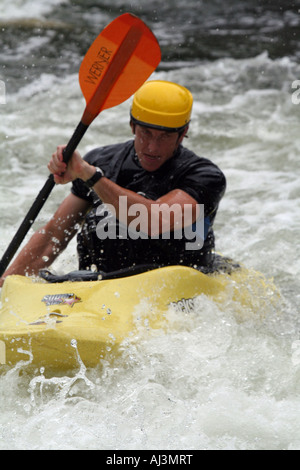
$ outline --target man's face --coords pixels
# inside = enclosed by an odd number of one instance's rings
[[[171,158],[181,142],[185,134],[185,133],[179,137],[178,132],[168,132],[138,125],[135,125],[135,149],[140,163],[143,169],[147,171],[152,172],[161,167],[167,160]]]

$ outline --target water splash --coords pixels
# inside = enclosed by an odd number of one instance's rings
[[[76,339],[71,339],[71,346],[75,349],[76,353],[79,370],[74,377],[70,377],[66,376],[62,377],[55,377],[46,378],[44,374],[45,369],[43,366],[40,370],[40,375],[30,380],[29,389],[32,407],[36,407],[39,401],[42,405],[46,403],[49,396],[49,390],[51,390],[51,399],[53,399],[53,390],[55,390],[55,398],[59,400],[65,400],[69,397],[76,395],[75,384],[78,384],[78,382],[83,381],[85,385],[90,391],[94,389],[95,385],[86,376],[87,369],[82,360],[79,354]]]

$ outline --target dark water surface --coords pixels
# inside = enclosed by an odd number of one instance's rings
[[[33,4],[24,18],[24,11],[20,10],[20,16],[10,16],[7,7],[0,21],[0,78],[6,82],[8,91],[14,92],[25,83],[35,78],[43,72],[61,75],[78,71],[81,60],[93,40],[112,19],[125,12],[132,12],[145,21],[157,36],[162,49],[162,61],[159,70],[176,68],[186,65],[195,65],[203,61],[230,57],[235,59],[254,57],[267,50],[270,59],[287,56],[296,60],[300,58],[300,2],[279,0],[212,0],[208,2],[199,0],[172,0],[161,2],[161,0],[123,1],[70,0],[53,4],[51,10],[41,15]]]

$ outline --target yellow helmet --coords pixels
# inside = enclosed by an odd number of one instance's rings
[[[176,132],[183,130],[189,124],[192,110],[193,98],[189,90],[182,86],[172,82],[156,80],[158,81],[149,81],[143,84],[141,88],[135,93],[133,100],[131,111],[131,118],[133,123],[149,127]]]

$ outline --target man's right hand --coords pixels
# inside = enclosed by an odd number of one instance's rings
[[[67,165],[63,160],[63,151],[66,146],[62,145],[57,147],[56,153],[54,152],[48,166],[49,171],[54,175],[54,180],[56,184],[66,184],[78,178],[79,178],[85,181],[92,177],[95,172],[95,167],[91,166],[83,159],[78,151],[74,152],[70,160]]]

